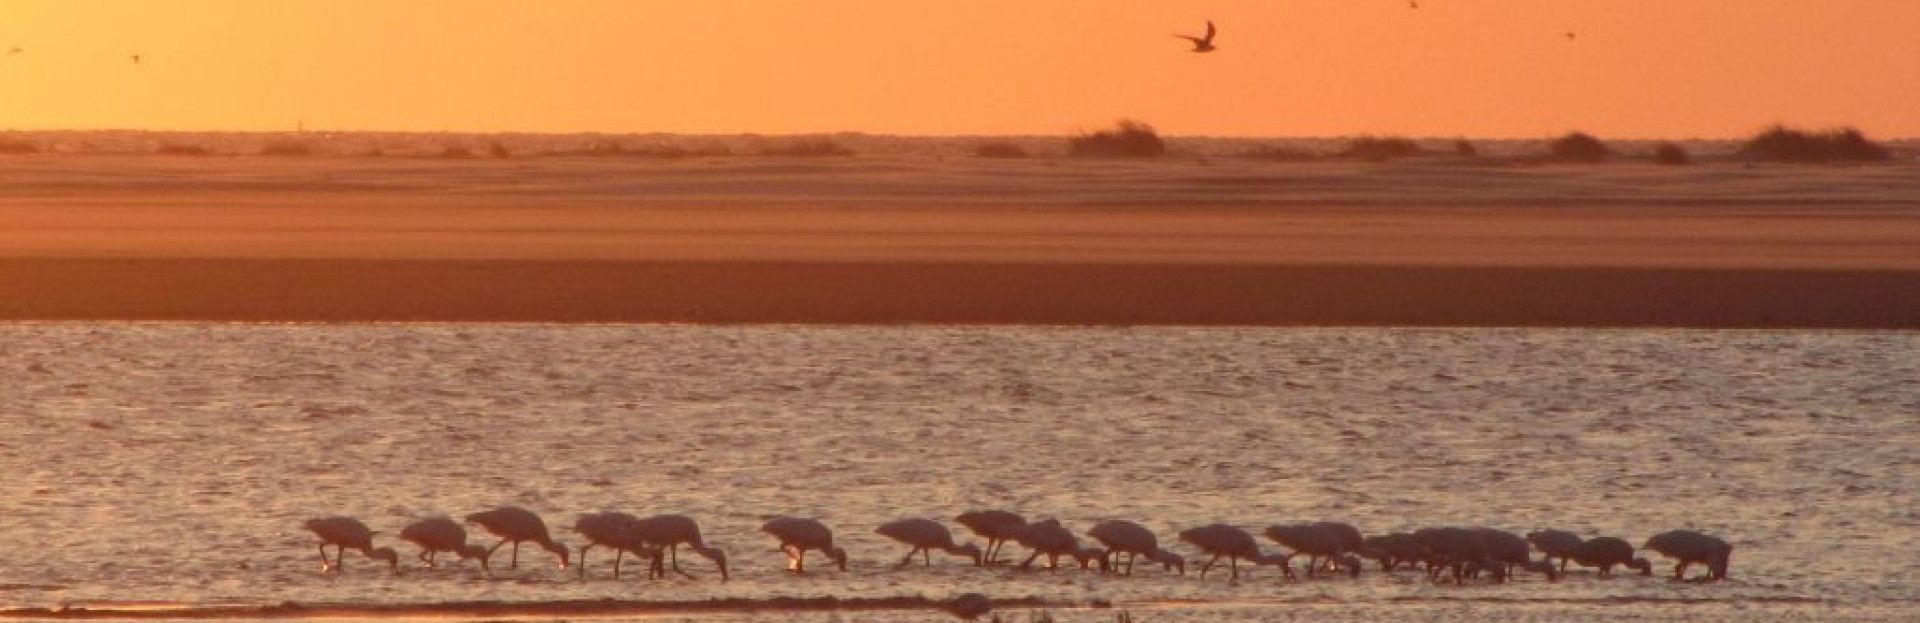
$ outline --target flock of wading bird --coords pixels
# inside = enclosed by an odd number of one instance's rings
[[[1626,541],[1612,536],[1586,539],[1562,530],[1541,530],[1522,536],[1491,528],[1442,527],[1365,537],[1354,526],[1333,521],[1270,526],[1263,535],[1286,549],[1286,553],[1265,554],[1253,534],[1232,525],[1212,524],[1180,531],[1178,539],[1210,557],[1199,572],[1201,578],[1223,558],[1237,581],[1239,561],[1281,567],[1285,578],[1294,579],[1293,559],[1307,557],[1306,575],[1360,574],[1363,559],[1376,561],[1384,572],[1423,568],[1432,581],[1449,576],[1457,584],[1484,576],[1501,583],[1523,569],[1557,581],[1571,561],[1608,577],[1617,565],[1651,575],[1653,566]],[[998,557],[1010,541],[1031,551],[1019,568],[1028,570],[1044,555],[1049,569],[1058,569],[1061,557],[1073,560],[1079,568],[1131,575],[1136,558],[1144,557],[1169,572],[1186,574],[1186,558],[1161,547],[1152,530],[1124,520],[1099,521],[1085,533],[1101,546],[1086,546],[1056,519],[1028,522],[1012,512],[990,510],[963,512],[955,521],[987,541],[986,547],[957,543],[948,529],[937,521],[912,517],[882,524],[875,532],[911,547],[897,566],[908,566],[917,555],[929,566],[933,549],[969,559],[976,566],[1011,563]],[[594,546],[614,550],[613,577],[618,579],[626,553],[649,561],[649,578],[665,577],[669,570],[691,578],[677,563],[677,550],[683,546],[715,563],[722,581],[728,578],[728,556],[703,540],[698,524],[686,515],[667,514],[641,518],[620,511],[580,515],[572,528],[587,542],[578,548],[579,574],[585,578],[587,554]],[[556,555],[560,570],[574,562],[568,547],[555,540],[539,515],[517,507],[502,507],[465,516],[465,522],[502,539],[490,548],[468,543],[465,529],[448,516],[419,520],[401,530],[397,537],[420,547],[419,559],[431,569],[442,551],[479,562],[484,573],[491,573],[490,559],[502,547],[512,544],[510,568],[516,568],[520,544],[530,542]],[[323,572],[340,572],[347,548],[361,551],[368,558],[388,562],[393,573],[400,574],[399,555],[392,547],[374,547],[374,532],[355,518],[337,516],[306,520],[304,527],[319,537]],[[1684,580],[1687,566],[1698,563],[1709,568],[1704,580],[1725,580],[1733,547],[1720,538],[1686,529],[1651,536],[1642,547],[1677,560],[1672,577]],[[792,573],[804,573],[806,552],[820,551],[842,571],[847,570],[848,554],[835,544],[831,529],[815,519],[779,517],[762,524],[761,530],[776,539]],[[1543,554],[1537,561],[1530,554],[1535,548]],[[326,546],[336,546],[330,560]]]

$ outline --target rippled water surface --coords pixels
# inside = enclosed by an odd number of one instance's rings
[[[1902,620],[1920,599],[1920,335],[1879,333],[1529,330],[928,328],[593,326],[312,326],[89,323],[0,325],[0,604],[531,601],[592,598],[681,600],[714,597],[948,595],[968,591],[1122,605],[1142,620],[1608,619],[1628,614],[1650,620]],[[1655,532],[1685,526],[1725,535],[1736,545],[1731,582],[1706,585],[1635,576],[1450,587],[1403,574],[1285,583],[1266,567],[1233,585],[1218,577],[983,570],[939,558],[932,569],[891,570],[904,549],[870,532],[884,520],[989,507],[1058,518],[1079,531],[1104,518],[1133,518],[1162,533],[1218,520],[1255,528],[1282,521],[1346,520],[1371,533],[1439,524],[1478,524],[1523,531],[1549,526],[1640,542]],[[735,561],[735,581],[719,584],[696,558],[697,580],[611,580],[597,555],[591,581],[553,570],[544,551],[523,549],[520,569],[487,580],[472,566],[388,576],[350,553],[346,574],[323,577],[303,518],[327,514],[357,515],[390,538],[413,517],[471,512],[503,503],[539,510],[569,543],[572,516],[594,510],[691,513]],[[758,523],[775,513],[818,517],[835,527],[855,566],[792,578]],[[934,619],[932,615],[851,613],[845,620]],[[1059,611],[1061,620],[1113,620],[1111,611]],[[824,619],[839,615],[750,615],[757,620]]]

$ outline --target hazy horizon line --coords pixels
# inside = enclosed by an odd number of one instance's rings
[[[1102,125],[1056,133],[896,133],[859,130],[783,131],[635,130],[416,130],[317,128],[291,129],[198,129],[96,128],[0,128],[0,134],[117,133],[138,133],[184,135],[224,134],[243,135],[293,135],[308,134],[480,136],[661,136],[702,137],[781,137],[858,136],[921,139],[1062,139],[1108,128]],[[1667,136],[1611,135],[1575,128],[1554,133],[1526,135],[1423,134],[1387,132],[1363,132],[1340,134],[1253,134],[1239,135],[1217,134],[1182,134],[1156,129],[1163,138],[1207,140],[1318,140],[1369,137],[1392,137],[1426,140],[1528,141],[1553,139],[1577,132],[1612,141],[1649,142],[1667,141],[1734,142],[1747,140],[1759,133],[1776,126],[1817,131],[1858,127],[1847,125],[1801,125],[1778,123],[1759,127],[1746,134],[1725,136],[1698,135],[1683,137]],[[1880,142],[1920,142],[1920,135],[1874,137]]]

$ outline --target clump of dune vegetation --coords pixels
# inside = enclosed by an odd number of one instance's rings
[[[1464,139],[1459,139],[1454,142],[1454,151],[1457,156],[1466,157],[1470,158],[1479,156],[1479,151],[1475,144],[1468,140]]]
[[[971,152],[974,157],[983,158],[1016,159],[1029,157],[1028,152],[1019,145],[1004,141],[992,141],[976,145]]]
[[[1341,155],[1376,162],[1382,162],[1394,159],[1421,155],[1424,151],[1414,140],[1401,137],[1383,137],[1361,136],[1351,140]]]
[[[841,145],[830,138],[822,137],[802,138],[780,145],[769,146],[763,151],[763,155],[787,157],[842,157],[855,155],[854,151]]]
[[[437,156],[443,159],[469,159],[474,158],[474,154],[469,148],[459,145],[447,145]]]
[[[1789,162],[1882,161],[1890,159],[1892,155],[1888,149],[1870,140],[1856,128],[1844,128],[1820,132],[1812,132],[1781,126],[1774,126],[1760,133],[1745,143],[1739,152],[1749,158]]]
[[[513,157],[513,153],[506,145],[499,141],[492,141],[489,146],[489,156],[496,159],[507,159]]]
[[[26,141],[6,140],[0,140],[0,154],[18,155],[35,154],[39,153],[43,150],[38,144]]]
[[[1603,161],[1612,156],[1612,150],[1605,143],[1590,135],[1580,132],[1573,132],[1549,142],[1549,153],[1553,159],[1566,162],[1595,163]]]
[[[1660,142],[1654,149],[1651,154],[1654,161],[1659,164],[1670,166],[1682,166],[1690,164],[1692,160],[1690,153],[1682,146],[1673,142]]]
[[[1069,139],[1069,154],[1076,157],[1101,158],[1150,158],[1163,156],[1166,152],[1165,143],[1152,127],[1142,122],[1122,119],[1113,129],[1081,134]]]
[[[157,155],[180,156],[209,156],[214,153],[206,147],[198,145],[174,143],[162,143],[154,150]]]

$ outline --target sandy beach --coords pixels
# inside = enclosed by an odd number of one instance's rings
[[[717,322],[1805,327],[1920,327],[1920,166],[1776,167],[1752,171],[1728,163],[1680,169],[1645,166],[1493,168],[1353,163],[978,161],[902,156],[837,159],[718,158],[681,161],[557,158],[473,162],[409,158],[191,158],[56,155],[8,158],[0,172],[0,318],[315,321],[621,321]]]

